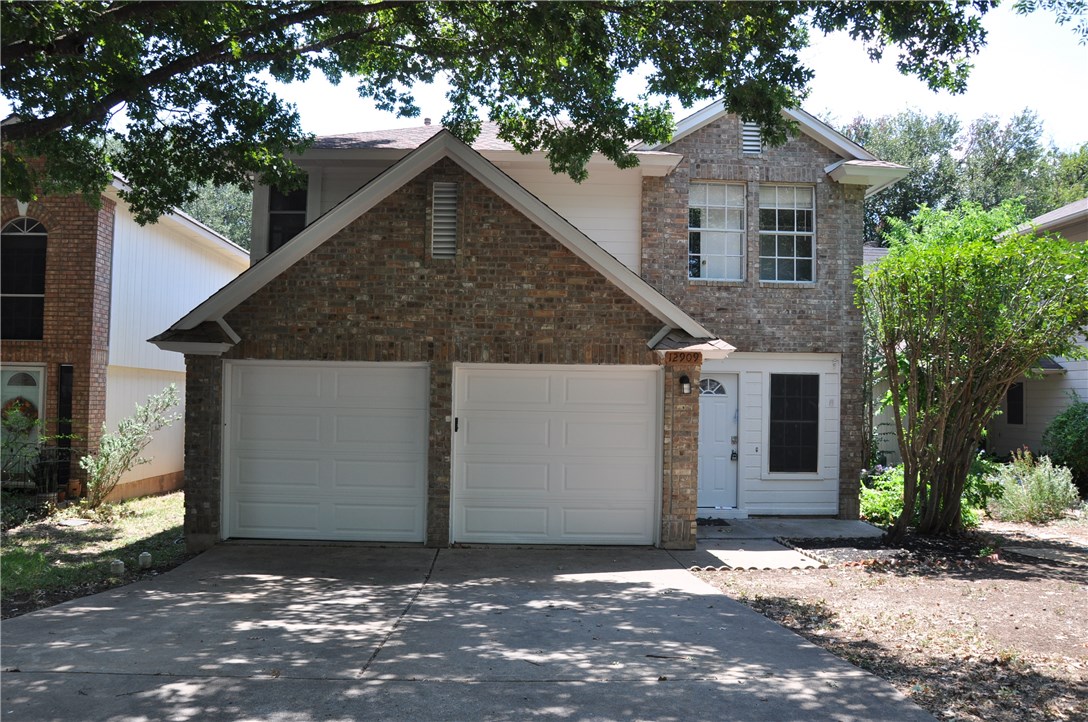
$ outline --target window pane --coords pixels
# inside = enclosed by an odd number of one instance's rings
[[[796,276],[795,280],[800,281],[813,281],[812,265],[812,261],[808,260],[798,260],[796,263]]]
[[[701,253],[701,240],[702,232],[693,231],[689,233],[689,253],[693,254],[697,254]]]
[[[716,255],[704,257],[705,278],[716,279],[722,279],[726,278],[725,269],[725,257]]]
[[[813,232],[813,213],[810,211],[797,211],[796,214],[797,230],[808,232]]]
[[[689,256],[688,271],[689,278],[701,278],[701,261],[699,256]]]
[[[39,340],[43,338],[44,297],[23,298],[19,297],[5,297],[0,300],[0,337],[12,340]]]
[[[725,206],[727,203],[727,198],[728,186],[723,184],[707,184],[707,204],[711,206]]]
[[[776,280],[775,271],[775,259],[760,258],[760,280]]]
[[[272,252],[282,246],[303,230],[306,224],[305,215],[293,213],[278,213],[269,215],[269,238],[268,251]]]
[[[735,209],[729,209],[727,212],[727,223],[726,227],[732,230],[745,230],[744,215],[743,210]]]
[[[703,253],[724,254],[726,238],[728,234],[721,232],[704,231],[700,234],[703,236]]]
[[[797,187],[795,189],[795,203],[796,207],[801,208],[810,209],[814,208],[813,199],[813,189]]]
[[[742,258],[738,257],[729,257],[726,262],[726,278],[734,280],[741,280],[743,277]]]
[[[744,186],[737,184],[731,184],[726,186],[728,194],[728,199],[729,205],[734,206],[743,207],[744,205],[745,197]]]
[[[772,374],[770,386],[769,470],[773,472],[813,472],[817,471],[819,432],[818,412],[819,398],[819,376],[814,374]]]
[[[782,281],[791,281],[795,280],[794,275],[794,261],[791,259],[779,259],[777,262],[777,280]]]
[[[725,251],[726,255],[739,256],[743,254],[742,235],[738,233],[729,233],[725,235]]]
[[[779,230],[786,230],[791,231],[795,229],[794,211],[790,210],[777,210],[777,226]]]
[[[760,256],[774,256],[776,249],[776,237],[772,235],[765,235],[760,237]]]
[[[707,198],[707,184],[697,183],[691,183],[689,189],[689,206],[705,206]]]
[[[706,227],[718,229],[724,229],[726,226],[726,212],[724,208],[710,208],[708,211],[708,219]]]
[[[699,208],[689,208],[689,227],[695,228],[699,228],[703,227],[702,221],[703,215],[703,209]]]
[[[269,206],[269,211],[305,211],[307,202],[307,191],[305,188],[284,193],[274,187],[270,189]]]
[[[780,236],[777,237],[777,255],[780,257],[794,257],[794,238],[791,236]]]
[[[798,236],[796,239],[796,255],[800,258],[812,258],[812,240],[811,236]]]
[[[776,220],[775,211],[771,209],[765,209],[761,208],[759,212],[759,226],[760,230],[776,230]]]

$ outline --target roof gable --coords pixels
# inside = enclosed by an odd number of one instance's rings
[[[441,159],[449,158],[566,247],[668,326],[680,329],[696,338],[713,338],[711,333],[575,227],[478,153],[446,131],[442,130],[308,226],[291,241],[264,258],[173,325],[168,331],[183,331],[193,329],[209,321],[218,322],[230,311],[359,217]]]

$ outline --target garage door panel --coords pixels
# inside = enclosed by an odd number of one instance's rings
[[[659,401],[660,374],[659,370],[598,367],[507,367],[491,369],[467,368],[457,369],[455,408],[461,430],[455,434],[452,523],[454,541],[489,543],[651,543],[655,535],[660,437]],[[504,393],[534,389],[537,395],[521,393],[519,400],[531,398],[535,403],[513,403]]]
[[[621,495],[626,498],[636,498],[641,502],[652,502],[654,496],[648,491],[653,489],[656,473],[651,463],[618,461],[611,463],[590,463],[568,462],[562,466],[562,491],[574,494],[601,494],[601,489],[607,489],[610,496]]]
[[[362,491],[367,490],[377,491],[382,490],[415,490],[422,493],[424,488],[425,468],[425,461],[365,459],[367,460],[333,460],[333,474],[334,484],[337,489]]]
[[[480,460],[467,462],[463,466],[462,478],[466,480],[465,492],[470,493],[477,491],[490,492],[500,491],[514,493],[525,492],[547,492],[549,485],[549,465],[546,461],[530,462]]]
[[[236,375],[236,381],[232,386],[233,398],[238,400],[245,399],[248,405],[287,405],[298,402],[304,403],[318,401],[322,396],[322,372],[319,367],[299,366],[249,366],[241,373]]]
[[[272,501],[268,500],[242,500],[237,503],[238,515],[236,526],[241,536],[262,536],[270,530],[292,536],[318,531],[319,503],[299,500]]]
[[[584,542],[617,543],[639,542],[652,527],[652,515],[644,508],[618,508],[604,505],[596,507],[582,506],[561,509],[561,516],[564,536]]]
[[[321,437],[321,414],[291,413],[279,414],[242,412],[237,414],[235,418],[236,440],[242,442],[318,442]]]
[[[500,542],[513,539],[520,541],[549,541],[548,526],[549,510],[548,506],[515,506],[467,504],[461,508],[460,513],[463,527],[467,535],[480,542]]]
[[[548,377],[514,377],[501,371],[491,372],[475,372],[464,381],[459,408],[467,410],[477,408],[500,409],[549,406],[552,401],[552,379]]]
[[[375,541],[424,541],[425,530],[429,373],[424,365],[273,362],[234,362],[228,365],[231,393],[225,487],[227,535],[244,537]]]
[[[419,440],[426,430],[426,420],[420,412],[387,411],[379,410],[365,416],[339,413],[333,416],[334,438],[337,444],[362,445],[375,445],[387,449],[391,446],[401,449],[419,449]]]
[[[258,492],[270,488],[317,488],[320,483],[320,463],[317,459],[250,457],[236,456],[235,475],[238,488],[241,492],[254,491]]]

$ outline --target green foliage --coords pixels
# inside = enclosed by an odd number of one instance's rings
[[[861,517],[872,524],[883,527],[891,527],[902,514],[904,503],[904,468],[902,464],[893,467],[879,468],[861,481]],[[972,463],[964,488],[960,510],[962,528],[975,528],[980,522],[979,511],[984,510],[1003,492],[1000,485],[990,477],[1000,465],[979,453]],[[910,524],[917,526],[921,521],[921,508],[916,508]]]
[[[191,200],[181,206],[182,210],[245,249],[249,248],[251,232],[252,191],[250,187],[242,188],[235,186],[216,186],[210,183],[205,183],[197,189],[197,195]]]
[[[962,525],[960,506],[969,470],[985,428],[1011,384],[1026,373],[1041,356],[1074,354],[1074,334],[1088,323],[1088,247],[1059,238],[1010,233],[1024,218],[1021,206],[1007,202],[988,212],[971,203],[948,211],[921,209],[912,223],[890,222],[891,253],[876,267],[857,277],[857,301],[863,308],[868,333],[880,349],[891,392],[899,450],[904,464],[904,508],[891,534],[902,535],[920,507],[919,532],[927,534],[956,532]]]
[[[910,175],[891,188],[866,200],[864,241],[870,245],[883,245],[891,217],[909,223],[921,206],[948,210],[965,201],[974,202],[989,210],[1009,199],[1022,198],[1027,215],[1032,218],[1088,195],[1088,143],[1078,151],[1067,153],[1043,144],[1043,124],[1035,113],[1026,109],[1003,124],[995,116],[984,116],[963,127],[956,116],[939,113],[929,117],[913,109],[874,119],[857,117],[843,129],[843,133],[883,159],[912,168]]]
[[[1064,25],[1076,19],[1074,30],[1080,37],[1080,44],[1088,44],[1088,3],[1083,0],[1017,0],[1012,4],[1017,13],[1022,15],[1031,13],[1041,10],[1046,10],[1054,14],[1059,25]]]
[[[420,113],[408,88],[441,76],[449,80],[451,108],[442,123],[467,142],[478,135],[482,113],[498,124],[501,137],[523,152],[544,149],[554,170],[583,180],[586,161],[597,151],[624,168],[636,162],[629,149],[635,141],[663,142],[671,136],[672,120],[663,96],[678,97],[685,105],[720,97],[726,109],[761,124],[768,142],[782,142],[791,126],[779,110],[799,105],[813,72],[798,60],[810,32],[845,31],[866,46],[872,58],[897,51],[897,67],[935,89],[964,90],[972,58],[985,42],[980,16],[997,4],[991,0],[962,3],[734,3],[674,3],[622,0],[612,3],[445,2],[439,3],[261,1],[157,3],[104,1],[0,3],[0,92],[13,103],[13,121],[3,127],[3,192],[27,201],[37,193],[83,192],[95,199],[115,168],[132,186],[121,193],[142,223],[191,201],[202,184],[242,185],[251,175],[264,184],[288,188],[297,171],[283,155],[307,144],[296,110],[268,90],[262,72],[281,82],[303,80],[316,69],[335,82],[351,77],[363,97],[407,117]],[[626,73],[649,68],[646,95],[635,103],[617,98],[616,84]],[[129,123],[123,134],[108,127],[111,116],[123,108]],[[112,152],[109,138],[121,140],[120,151]],[[44,156],[43,170],[28,161]]]
[[[1088,401],[1077,401],[1055,418],[1046,429],[1042,438],[1042,450],[1055,463],[1069,468],[1078,487],[1088,496]]]
[[[110,433],[104,425],[97,453],[81,457],[80,465],[88,474],[86,507],[93,510],[99,508],[117,485],[124,474],[136,465],[147,463],[151,460],[139,456],[153,438],[153,434],[181,418],[180,414],[169,411],[179,403],[179,396],[175,385],[171,384],[160,393],[149,397],[145,405],[136,404],[135,413],[119,422],[116,432]]]
[[[1033,458],[1030,451],[1020,452],[1015,452],[1010,463],[1002,466],[991,476],[992,482],[1001,485],[1003,492],[990,506],[991,514],[1004,521],[1042,523],[1060,518],[1066,510],[1076,507],[1080,500],[1069,469],[1053,465],[1048,457]]]

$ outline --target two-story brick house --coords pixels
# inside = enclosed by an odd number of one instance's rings
[[[162,348],[185,352],[188,370],[186,535],[195,548],[229,537],[356,539],[423,542],[618,543],[691,547],[697,515],[794,514],[856,516],[858,475],[863,451],[860,384],[861,324],[852,302],[852,272],[861,263],[862,198],[900,179],[907,169],[882,162],[807,114],[791,110],[801,132],[781,148],[764,148],[751,128],[713,105],[681,122],[671,144],[635,149],[641,165],[624,171],[595,156],[583,185],[551,174],[542,155],[520,155],[487,128],[472,149],[433,126],[321,138],[298,162],[309,175],[306,190],[285,194],[258,187],[255,202],[252,268],[153,340]]]
[[[166,215],[153,225],[139,226],[118,193],[125,183],[117,178],[104,191],[97,208],[80,196],[45,196],[25,204],[6,197],[2,200],[0,220],[0,403],[17,405],[43,421],[47,434],[71,434],[72,464],[63,464],[58,474],[77,494],[83,480],[77,457],[86,449],[95,449],[104,422],[111,429],[151,395],[173,382],[184,395],[184,360],[146,342],[148,336],[249,267],[247,252],[183,213]],[[118,499],[179,488],[183,478],[183,427],[179,424],[159,432],[144,454],[152,460],[126,473],[111,499]]]

